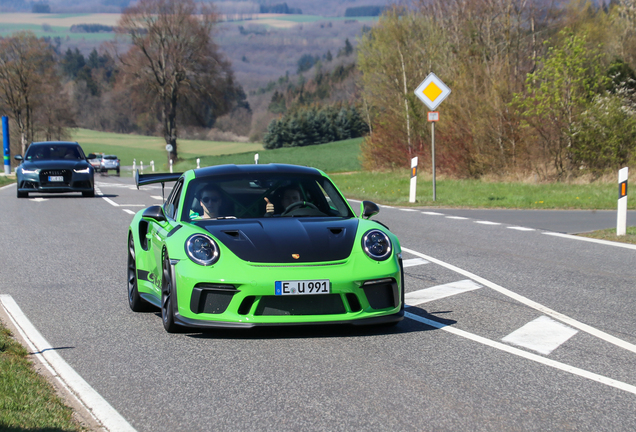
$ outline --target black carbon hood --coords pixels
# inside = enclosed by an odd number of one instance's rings
[[[301,263],[335,261],[345,259],[350,255],[356,235],[358,219],[273,217],[253,220],[211,221],[201,225],[241,259],[249,262],[268,263]]]

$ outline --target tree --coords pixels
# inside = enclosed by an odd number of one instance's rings
[[[600,54],[596,50],[586,47],[585,36],[577,36],[566,29],[559,32],[562,39],[560,44],[549,47],[545,56],[539,60],[543,67],[528,75],[526,83],[526,98],[518,93],[516,101],[529,125],[537,132],[543,143],[544,152],[551,158],[558,177],[562,177],[565,173],[573,168],[573,151],[575,147],[577,125],[581,118],[581,114],[590,107],[595,95],[599,94],[610,81],[601,71]]]
[[[20,136],[22,154],[26,152],[27,144],[34,140],[35,128],[35,111],[41,108],[45,111],[52,111],[57,103],[52,95],[61,97],[63,106],[66,96],[60,93],[61,86],[59,77],[55,73],[53,54],[51,46],[43,41],[38,39],[33,32],[18,32],[12,36],[0,40],[0,98],[11,112]],[[61,134],[52,132],[55,127],[63,126],[63,119],[59,117],[49,117],[48,121],[55,122],[45,127],[47,136]],[[71,116],[71,112],[67,112],[66,116]]]
[[[236,88],[230,66],[218,49],[212,38],[212,32],[218,16],[207,6],[199,5],[192,0],[140,0],[136,5],[125,10],[118,23],[118,33],[130,36],[131,49],[121,58],[123,79],[132,81],[134,94],[139,97],[146,95],[152,97],[145,105],[149,107],[158,107],[165,143],[171,145],[170,160],[177,160],[178,110],[185,110],[194,119],[202,123],[209,123],[210,119],[229,111],[236,95]]]

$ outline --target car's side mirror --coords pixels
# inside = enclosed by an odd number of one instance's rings
[[[361,214],[363,218],[368,219],[373,216],[379,213],[380,209],[379,208],[374,202],[368,201],[363,201],[361,204]]]
[[[167,220],[164,214],[163,209],[161,206],[151,206],[146,209],[142,215],[143,218],[151,219],[156,221],[157,222],[164,222]]]
[[[14,159],[18,161],[22,161],[23,159],[24,158],[20,155],[16,155],[15,154]]]
[[[90,153],[87,157],[87,159],[95,159],[96,157],[96,155],[92,153]]]

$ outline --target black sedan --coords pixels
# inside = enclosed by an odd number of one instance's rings
[[[50,193],[81,192],[83,196],[94,197],[94,171],[78,142],[48,141],[50,142],[34,142],[28,148],[24,157],[16,154],[15,159],[22,162],[16,169],[17,181],[17,198],[28,198],[29,192]]]

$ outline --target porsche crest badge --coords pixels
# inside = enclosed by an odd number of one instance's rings
[[[295,259],[299,259],[300,257],[300,255],[298,254],[292,254],[292,257]]]

